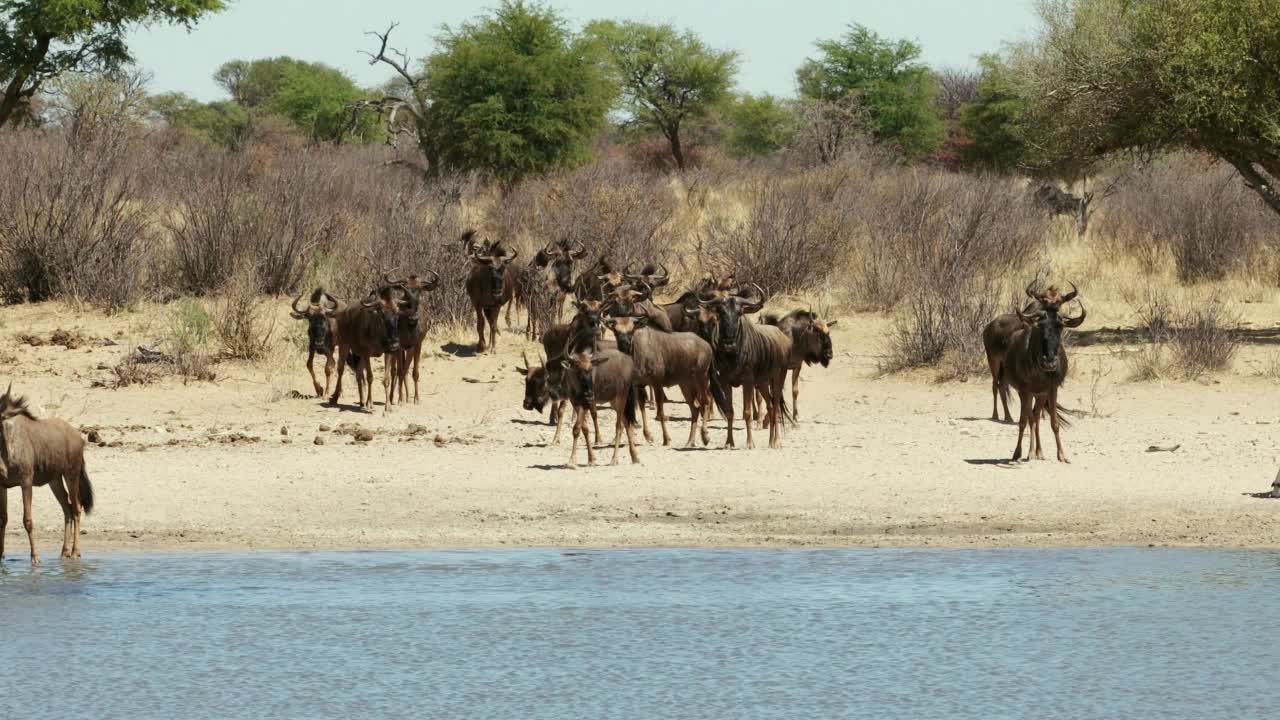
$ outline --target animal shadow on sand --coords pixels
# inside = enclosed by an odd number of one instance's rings
[[[1013,461],[1007,458],[979,458],[975,459],[965,459],[964,462],[971,465],[980,466],[990,466],[1008,469],[1012,469],[1017,467],[1022,463]]]
[[[473,344],[463,344],[455,342],[449,342],[440,347],[440,351],[456,357],[465,358],[477,357],[477,347]]]
[[[994,420],[989,417],[971,417],[964,417],[954,418],[958,421],[963,422],[993,422],[1002,425],[1017,426],[1017,421],[1012,419],[1008,421],[1002,420]]]

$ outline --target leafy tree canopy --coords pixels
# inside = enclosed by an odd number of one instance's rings
[[[785,101],[768,94],[760,95],[742,94],[725,111],[727,126],[724,143],[731,154],[738,157],[757,157],[771,154],[788,146],[796,133],[796,115],[794,109]]]
[[[1029,104],[1019,93],[1009,68],[998,55],[986,54],[979,58],[981,74],[974,100],[962,106],[960,113],[960,124],[973,142],[964,149],[965,159],[970,163],[1002,172],[1009,172],[1023,164],[1026,150],[1023,125]]]

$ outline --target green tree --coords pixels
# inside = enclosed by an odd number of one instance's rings
[[[252,60],[236,60],[223,64],[215,74],[215,79],[231,96],[234,101],[254,114],[273,113],[287,119],[317,142],[339,142],[349,137],[369,142],[381,137],[374,118],[364,117],[352,126],[348,106],[369,96],[341,71],[320,63],[311,63],[288,57]]]
[[[223,101],[204,104],[182,93],[168,93],[150,98],[150,109],[172,127],[179,128],[208,143],[234,150],[241,148],[249,139],[252,133],[252,124],[249,112],[241,105],[233,101]]]
[[[1012,59],[1020,94],[1030,102],[1026,126],[1034,163],[1041,169],[1059,174],[1081,174],[1113,153],[1132,151],[1150,152],[1174,148],[1188,148],[1213,154],[1232,164],[1247,183],[1275,212],[1280,213],[1280,195],[1274,185],[1280,181],[1280,4],[1272,0],[1163,0],[1154,3],[1125,0],[1041,0],[1038,8],[1042,27],[1036,40],[1015,49]]]
[[[133,27],[161,22],[177,23],[190,28],[202,15],[223,9],[225,0],[0,0],[0,128],[8,123],[20,106],[27,104],[48,80],[73,70],[89,72],[115,70],[132,60],[124,37]]]
[[[440,39],[441,49],[425,61],[425,77],[418,81],[426,101],[420,125],[428,158],[451,170],[488,170],[507,183],[524,176],[578,163],[588,157],[616,93],[589,42],[569,31],[563,19],[550,7],[520,0],[506,0],[490,15],[446,31]]]
[[[787,147],[796,134],[796,116],[794,110],[783,100],[769,94],[759,95],[743,94],[725,109],[726,126],[725,145],[731,154],[738,157],[765,156]]]
[[[657,25],[634,22],[597,21],[588,26],[587,33],[603,45],[621,91],[625,109],[633,122],[643,128],[659,132],[667,139],[677,166],[684,170],[686,163],[682,142],[682,132],[689,124],[703,119],[728,100],[738,67],[737,53],[712,49],[692,32],[680,32],[670,25]]]
[[[935,83],[929,68],[920,62],[921,50],[919,44],[906,40],[891,41],[858,24],[853,24],[842,38],[817,42],[821,57],[806,60],[796,73],[801,94],[808,98],[835,103],[855,95],[869,114],[873,136],[879,140],[897,145],[906,156],[915,157],[935,151],[943,142],[945,130],[934,103]]]
[[[1002,172],[1012,171],[1023,163],[1027,151],[1022,123],[1028,110],[1028,103],[1020,94],[1008,67],[998,55],[984,54],[979,59],[981,74],[973,101],[962,106],[960,112],[960,125],[973,143],[964,148],[965,160],[973,164]]]

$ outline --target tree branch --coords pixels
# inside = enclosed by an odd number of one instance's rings
[[[380,46],[376,54],[365,51],[360,52],[370,58],[369,64],[373,65],[380,62],[391,67],[409,84],[410,88],[416,90],[422,81],[422,77],[411,74],[408,69],[409,61],[406,51],[395,49],[390,49],[399,59],[388,57],[388,46],[390,34],[399,24],[393,21],[384,33],[373,31],[365,33],[379,38]]]

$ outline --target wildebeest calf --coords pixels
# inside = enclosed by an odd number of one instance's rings
[[[630,358],[616,350],[593,351],[586,349],[570,354],[561,361],[566,371],[566,384],[570,399],[574,407],[572,451],[568,467],[576,468],[579,433],[586,437],[586,417],[597,402],[609,402],[616,416],[614,448],[611,464],[617,464],[621,435],[625,429],[629,453],[633,463],[639,463],[634,436],[637,399],[633,380],[634,366]],[[594,464],[594,449],[588,440],[587,445],[589,464]]]

